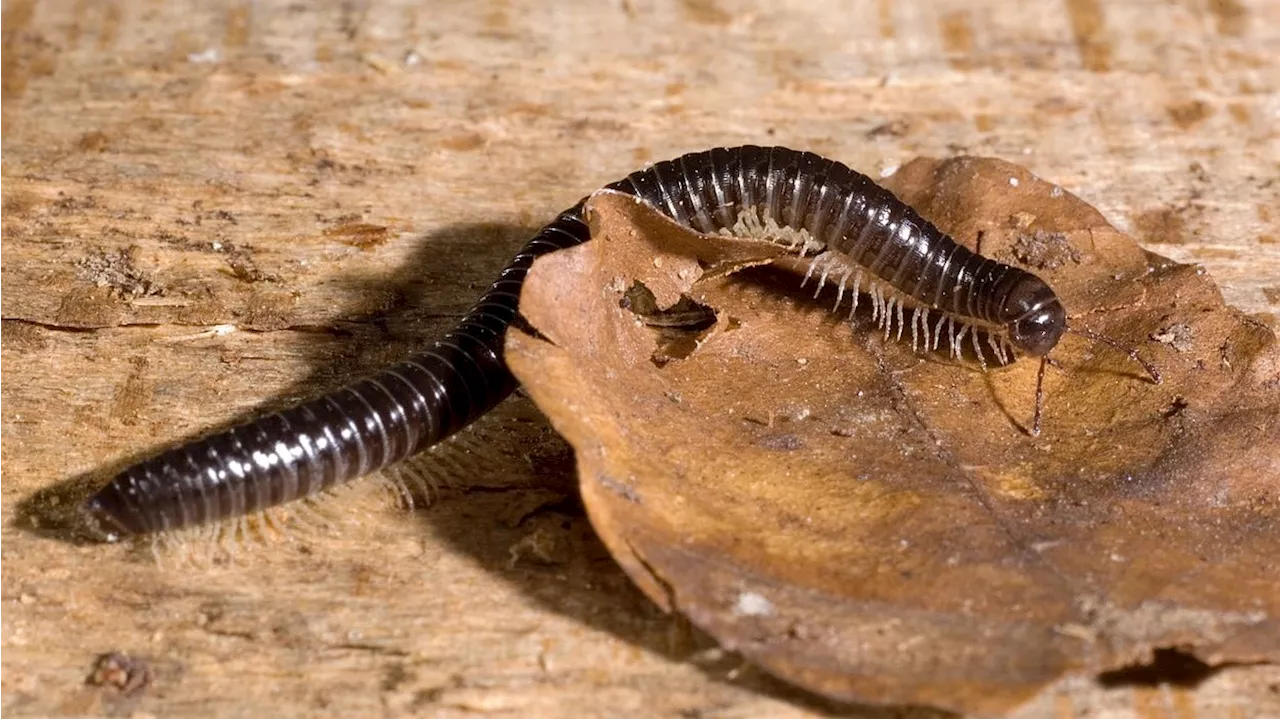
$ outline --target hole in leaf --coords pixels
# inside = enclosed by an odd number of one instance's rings
[[[1174,647],[1167,647],[1154,650],[1151,661],[1100,673],[1098,677],[1098,682],[1107,688],[1126,685],[1148,685],[1171,684],[1188,687],[1197,685],[1218,671],[1223,667],[1209,665],[1184,650]]]
[[[619,306],[636,314],[647,326],[655,331],[657,344],[651,359],[654,365],[661,368],[671,361],[686,358],[693,353],[718,320],[713,309],[684,295],[671,307],[664,309],[660,308],[652,291],[641,282],[635,281],[619,301]]]

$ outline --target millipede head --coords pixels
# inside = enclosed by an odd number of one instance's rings
[[[1067,317],[1065,309],[1052,289],[1044,282],[1033,275],[1022,273],[1001,301],[998,315],[1006,324],[1010,342],[1018,349],[1029,355],[1040,357],[1047,355],[1056,345],[1067,328]]]
[[[1041,357],[1046,355],[1056,346],[1066,329],[1066,311],[1054,296],[1050,301],[1028,312],[1007,325],[1010,342],[1017,348],[1030,355]]]

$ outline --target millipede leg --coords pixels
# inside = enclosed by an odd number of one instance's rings
[[[832,311],[833,313],[838,310],[846,290],[846,283],[852,272],[852,269],[846,268],[840,279],[838,286],[836,299]]]
[[[862,273],[861,269],[856,271],[854,276],[852,304],[848,320],[853,321],[859,302]]]
[[[1043,382],[1045,374],[1045,369],[1048,358],[1046,356],[1041,358],[1040,366],[1038,370],[1035,394],[1035,406],[1031,434],[1034,437],[1039,437],[1041,430],[1042,415],[1044,399],[1043,388]]]
[[[987,337],[988,344],[992,349],[994,357],[998,360],[1001,365],[1007,364],[1005,356],[1002,348],[997,340],[996,336],[992,334],[988,334]]]
[[[821,274],[813,297],[817,299],[827,280],[830,273],[833,262],[829,261],[824,264],[823,270]]]
[[[920,319],[920,307],[914,307],[911,322],[912,334],[911,332],[912,342],[912,353],[918,353],[918,326]],[[927,336],[926,338],[926,347],[927,345]]]
[[[826,259],[827,255],[823,254],[814,257],[810,262],[807,271],[802,280],[800,287],[803,289],[812,276],[818,264]]]

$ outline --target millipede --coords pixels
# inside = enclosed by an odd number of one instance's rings
[[[980,255],[955,242],[886,189],[838,161],[781,147],[741,146],[693,153],[655,164],[605,187],[626,193],[694,232],[767,238],[787,245],[790,257],[808,263],[803,285],[814,279],[819,293],[829,281],[836,286],[836,309],[849,295],[851,319],[863,294],[871,300],[872,320],[888,339],[902,340],[908,326],[915,350],[944,348],[955,358],[970,349],[985,369],[988,349],[999,365],[1019,354],[1040,358],[1030,435],[1041,433],[1045,364],[1064,333],[1072,332],[1126,353],[1158,384],[1161,374],[1135,351],[1105,336],[1068,324],[1066,311],[1052,288],[1034,274]],[[507,397],[517,386],[502,357],[506,329],[517,319],[519,295],[528,270],[537,257],[590,240],[583,199],[533,235],[453,330],[410,358],[318,399],[164,452],[121,471],[82,505],[90,522],[109,538],[172,530],[245,515],[311,495],[402,460],[459,432]]]

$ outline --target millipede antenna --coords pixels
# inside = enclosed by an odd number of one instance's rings
[[[1149,375],[1154,384],[1162,384],[1163,378],[1159,371],[1152,365],[1140,357],[1136,349],[1128,347],[1113,339],[1086,329],[1076,328],[1068,326],[1066,331],[1106,345],[1123,353],[1141,366]],[[1040,436],[1044,401],[1043,383],[1046,365],[1050,362],[1046,354],[1041,359],[1036,382],[1034,415],[1030,435],[1034,437]]]
[[[1066,331],[1109,346],[1125,354],[1131,359],[1143,367],[1150,376],[1154,384],[1162,384],[1163,378],[1159,371],[1152,365],[1140,357],[1136,349],[1126,346],[1115,340],[1083,328],[1075,328],[1068,326]]]

